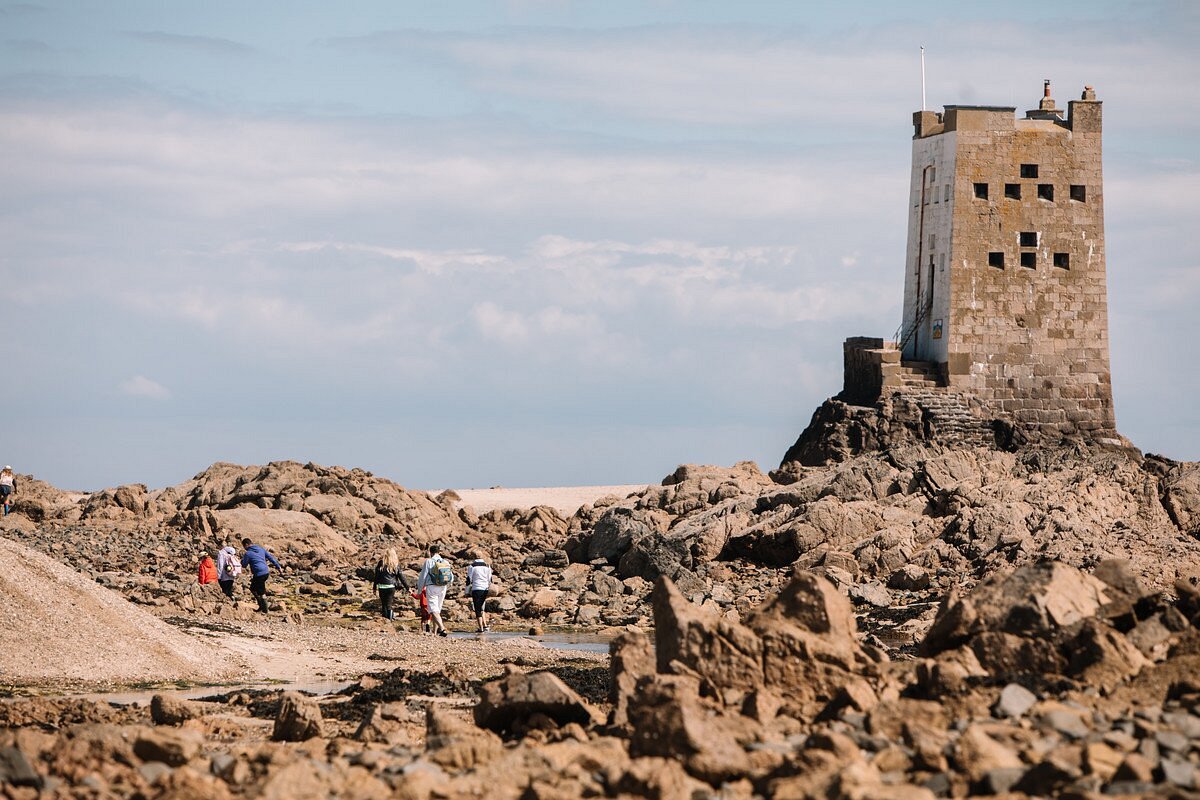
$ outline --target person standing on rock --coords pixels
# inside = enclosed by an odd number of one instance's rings
[[[11,499],[16,489],[16,478],[10,465],[5,465],[0,472],[0,498],[3,502],[3,515],[7,516],[11,506]]]
[[[448,636],[441,614],[448,587],[453,583],[454,577],[449,564],[439,553],[439,548],[436,544],[429,547],[429,556],[424,563],[418,579],[417,591],[425,591],[431,617],[438,635],[444,637]]]
[[[476,557],[468,568],[467,573],[467,584],[472,603],[477,625],[477,632],[487,632],[488,628],[485,611],[485,605],[492,579],[492,571],[484,559],[482,552],[476,552]]]
[[[233,589],[235,580],[241,572],[242,568],[241,564],[232,545],[227,543],[219,550],[216,564],[218,577],[218,583],[222,591],[228,598],[233,599]]]
[[[388,548],[374,568],[374,583],[380,598],[382,616],[388,620],[394,620],[393,600],[398,585],[403,587],[407,593],[410,589],[401,571],[398,553],[394,548]]]
[[[266,549],[259,545],[253,544],[251,539],[245,537],[242,541],[245,552],[240,562],[241,566],[250,568],[252,576],[250,584],[250,589],[258,604],[258,611],[265,614],[269,611],[266,598],[266,583],[270,573],[269,564],[273,564],[277,569],[282,569],[280,563]]]

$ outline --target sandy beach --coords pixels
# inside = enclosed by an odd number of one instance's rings
[[[526,509],[541,505],[553,508],[565,516],[571,516],[583,505],[593,503],[599,498],[612,495],[622,499],[633,493],[642,491],[648,484],[610,485],[561,487],[536,487],[514,488],[499,487],[485,488],[457,488],[453,490],[463,499],[456,507],[470,506],[476,513],[484,513],[495,510],[516,509]],[[436,490],[429,493],[435,496],[443,490]]]

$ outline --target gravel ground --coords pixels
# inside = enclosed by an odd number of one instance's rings
[[[298,625],[271,619],[251,622],[183,623],[190,634],[218,641],[232,657],[254,665],[257,679],[307,684],[357,679],[361,674],[400,667],[422,671],[441,672],[472,681],[501,673],[504,664],[511,663],[529,669],[567,664],[586,665],[607,665],[607,654],[550,648],[530,639],[479,640],[472,638],[445,638],[397,629],[381,621],[349,625],[314,622]]]
[[[350,622],[310,617],[301,624],[289,623],[282,614],[250,621],[200,616],[175,616],[163,619],[47,555],[0,536],[0,646],[0,690],[102,691],[168,683],[214,684],[272,682],[315,684],[354,679],[365,673],[398,668],[440,672],[471,680],[495,676],[507,662],[529,669],[557,665],[606,665],[606,654],[553,649],[527,639],[479,640],[472,638],[442,638],[401,629],[380,619]]]
[[[11,685],[43,682],[130,683],[170,681],[215,681],[237,679],[248,674],[247,664],[219,644],[191,637],[72,569],[9,539],[0,538],[0,643],[0,682]]]

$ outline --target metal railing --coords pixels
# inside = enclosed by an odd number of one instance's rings
[[[896,344],[896,349],[902,353],[907,345],[916,334],[919,327],[928,316],[932,308],[933,295],[931,290],[919,305],[918,313],[907,327],[902,322],[893,335],[893,340]]]

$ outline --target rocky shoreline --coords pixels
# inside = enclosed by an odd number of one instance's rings
[[[547,506],[476,513],[449,491],[433,497],[361,471],[282,461],[257,468],[218,463],[182,485],[156,490],[131,485],[83,496],[28,479],[0,534],[80,571],[94,586],[247,664],[247,676],[350,680],[344,693],[316,698],[269,688],[217,692],[201,703],[164,695],[155,706],[117,708],[102,700],[20,697],[0,704],[0,784],[6,797],[754,797],[841,798],[1195,796],[1200,755],[1200,589],[1200,467],[1113,446],[946,448],[885,413],[842,415],[826,405],[817,448],[809,431],[793,451],[801,454],[768,475],[752,464],[681,467],[657,486],[585,505],[568,519]],[[489,607],[497,630],[570,630],[612,639],[611,657],[550,651],[530,642],[441,641],[414,633],[415,618],[381,620],[364,571],[384,545],[400,548],[412,579],[420,550],[435,540],[459,567],[482,549],[498,576]],[[286,565],[272,580],[272,609],[265,619],[193,580],[199,553],[244,535],[270,546]],[[10,692],[39,687],[19,638],[0,660]],[[447,615],[451,628],[470,629],[466,599],[452,592]]]

